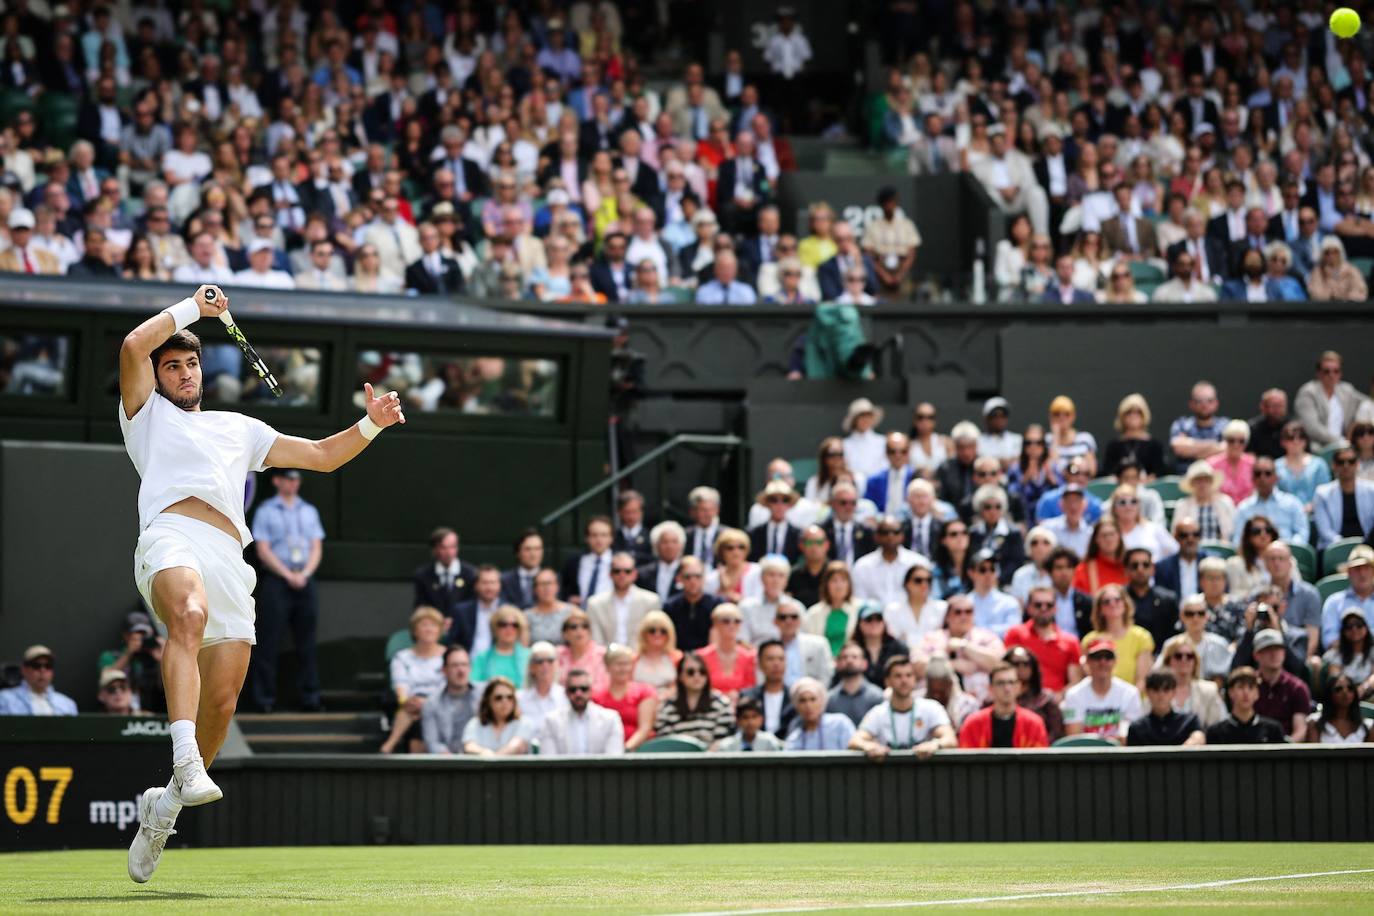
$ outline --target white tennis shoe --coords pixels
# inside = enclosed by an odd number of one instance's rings
[[[222,791],[209,777],[202,758],[198,755],[181,760],[174,765],[173,783],[183,806],[192,807],[216,801],[223,797]]]
[[[162,852],[169,837],[177,832],[172,828],[173,820],[158,818],[154,812],[154,805],[167,789],[159,786],[146,789],[139,803],[139,826],[128,853],[128,872],[131,879],[138,883],[146,883],[157,869]]]

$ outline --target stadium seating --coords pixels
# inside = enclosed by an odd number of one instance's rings
[[[1331,575],[1338,572],[1352,550],[1364,542],[1363,538],[1353,537],[1338,540],[1327,546],[1322,553],[1322,571],[1324,575]]]
[[[1348,587],[1348,577],[1344,574],[1334,574],[1323,577],[1315,585],[1323,602],[1332,595]]]
[[[1318,560],[1316,551],[1308,544],[1289,542],[1289,546],[1296,564],[1304,581],[1311,582],[1317,578],[1318,568]]]
[[[636,753],[694,753],[705,752],[707,747],[703,742],[695,738],[686,736],[665,736],[650,739],[638,747]]]
[[[1056,740],[1051,746],[1056,748],[1075,747],[1111,747],[1115,745],[1107,739],[1092,735],[1080,734],[1078,735],[1067,735]]]
[[[1199,549],[1203,554],[1225,558],[1229,558],[1236,555],[1236,548],[1228,542],[1215,540],[1207,540],[1201,542]]]

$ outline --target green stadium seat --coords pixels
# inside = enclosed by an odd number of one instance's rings
[[[1157,282],[1142,281],[1135,283],[1136,289],[1143,294],[1147,300],[1151,299],[1158,288],[1163,283]]]
[[[798,490],[804,487],[807,480],[814,476],[818,469],[818,460],[813,457],[790,459],[789,462],[792,466],[794,476]]]
[[[1104,738],[1091,735],[1067,735],[1054,741],[1051,746],[1056,748],[1065,747],[1116,747],[1114,743]]]
[[[1200,552],[1205,555],[1215,556],[1225,558],[1229,558],[1236,555],[1236,550],[1229,542],[1214,540],[1203,540],[1199,546]]]
[[[1332,595],[1348,587],[1348,578],[1345,574],[1327,575],[1314,584],[1323,603]]]
[[[412,647],[414,643],[409,628],[396,630],[388,639],[385,648],[385,659],[389,665],[394,656],[401,650]]]
[[[33,111],[36,107],[33,98],[23,91],[18,89],[5,89],[0,91],[0,124],[12,124],[20,111]]]
[[[1374,258],[1368,257],[1351,257],[1349,261],[1360,273],[1362,276],[1367,278],[1374,267]]]
[[[1330,575],[1339,572],[1340,565],[1344,563],[1353,548],[1363,543],[1363,538],[1351,537],[1337,540],[1324,549],[1322,553],[1322,571],[1324,575]]]
[[[1146,485],[1160,495],[1161,499],[1167,503],[1171,501],[1177,502],[1184,494],[1181,489],[1181,479],[1177,474],[1158,478]]]
[[[688,736],[666,736],[651,739],[638,747],[636,753],[697,753],[706,751],[707,746],[699,740]]]
[[[1107,477],[1102,477],[1090,481],[1086,488],[1088,492],[1102,500],[1105,501],[1111,496],[1118,484],[1115,478]]]
[[[1141,283],[1162,284],[1166,279],[1166,275],[1163,269],[1157,265],[1141,261],[1129,261],[1129,268],[1133,279],[1138,288]]]
[[[1363,718],[1370,721],[1374,721],[1374,703],[1367,701],[1362,701],[1360,705],[1361,711]]]
[[[78,137],[79,102],[76,96],[66,93],[48,91],[39,97],[36,108],[36,114],[44,135],[50,143],[63,149],[68,149]]]
[[[1289,546],[1297,567],[1305,581],[1312,582],[1317,578],[1318,570],[1317,552],[1309,545],[1289,542]]]
[[[1342,446],[1339,442],[1322,448],[1318,453],[1318,457],[1322,458],[1330,467],[1334,455]]]

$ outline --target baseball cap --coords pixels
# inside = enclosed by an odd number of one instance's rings
[[[1098,638],[1089,643],[1086,649],[1086,655],[1091,656],[1094,654],[1102,652],[1110,652],[1115,656],[1115,644],[1113,640],[1105,638]]]
[[[132,632],[141,632],[146,636],[151,636],[154,632],[151,619],[147,614],[139,611],[133,611],[126,616],[124,631],[127,633]]]
[[[99,685],[102,689],[113,683],[120,681],[128,682],[128,676],[123,670],[116,668],[106,668],[100,673]]]
[[[561,188],[555,188],[548,193],[547,198],[547,203],[549,206],[568,205],[570,202],[570,196],[567,191]]]
[[[984,548],[979,550],[974,556],[971,565],[976,565],[984,563],[989,563],[998,564],[998,557],[995,551],[991,549]]]
[[[52,651],[46,646],[41,644],[35,644],[26,649],[23,656],[23,661],[27,663],[43,657],[49,658],[50,660],[54,658]]]
[[[1283,637],[1279,631],[1271,628],[1266,628],[1258,632],[1254,638],[1253,647],[1253,651],[1257,652],[1274,647],[1281,647],[1285,645]]]
[[[431,219],[437,219],[455,216],[455,211],[452,203],[445,201],[441,201],[435,205],[431,212]]]
[[[1082,485],[1070,482],[1064,485],[1062,489],[1062,495],[1066,495],[1075,494],[1082,495],[1086,493],[1086,489]]]
[[[1346,618],[1354,617],[1367,624],[1368,619],[1363,610],[1357,606],[1350,606],[1342,610],[1341,619],[1343,623]]]
[[[857,619],[862,620],[883,616],[883,611],[881,607],[876,604],[871,603],[867,603],[862,606],[857,615]]]
[[[301,479],[301,474],[299,470],[294,468],[286,468],[284,469],[278,469],[275,474],[275,476],[288,478],[289,479]]]
[[[1347,559],[1345,566],[1347,571],[1360,566],[1365,566],[1374,565],[1374,549],[1366,545],[1359,545],[1352,549]]]
[[[270,240],[262,238],[254,238],[249,243],[247,252],[251,255],[263,250],[271,250],[274,246]]]
[[[983,405],[982,412],[983,416],[986,417],[996,410],[1000,409],[1010,414],[1011,407],[1007,399],[998,396],[987,399]]]
[[[36,224],[34,215],[30,209],[19,207],[12,210],[9,216],[8,223],[9,228],[24,228],[33,229]]]

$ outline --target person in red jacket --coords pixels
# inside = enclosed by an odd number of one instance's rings
[[[994,666],[990,674],[992,704],[972,714],[965,719],[959,734],[959,747],[967,749],[995,747],[1002,748],[1043,748],[1049,745],[1047,732],[1043,721],[1039,715],[1017,705],[1019,679],[1013,666],[1004,661]]]

